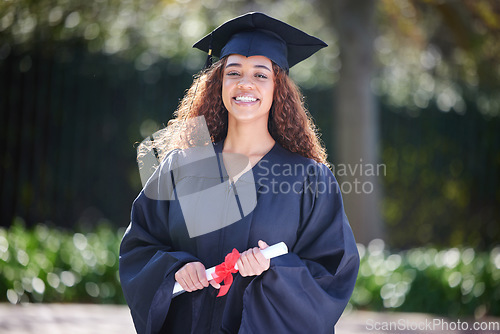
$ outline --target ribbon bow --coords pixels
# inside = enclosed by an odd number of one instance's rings
[[[220,287],[217,297],[224,296],[228,291],[233,281],[233,277],[232,274],[238,272],[238,270],[234,268],[236,263],[240,256],[240,254],[237,249],[234,248],[231,253],[227,254],[224,262],[216,266],[215,267],[215,272],[211,274],[213,278],[218,284],[224,281],[224,285]]]

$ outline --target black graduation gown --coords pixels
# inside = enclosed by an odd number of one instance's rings
[[[354,238],[345,214],[338,185],[331,171],[324,165],[290,152],[277,144],[252,168],[257,192],[257,203],[252,212],[233,224],[206,234],[190,238],[183,217],[178,199],[174,196],[170,201],[147,198],[144,188],[133,204],[130,224],[123,238],[120,250],[120,276],[122,287],[138,333],[333,333],[335,324],[341,315],[352,293],[358,272],[359,258]],[[216,298],[218,290],[210,287],[172,297],[175,272],[187,262],[199,261],[208,268],[223,262],[225,256],[235,248],[241,252],[256,246],[259,238],[271,245],[283,241],[288,245],[289,253],[271,260],[269,269],[259,276],[243,277],[237,273],[227,295]],[[170,153],[156,172],[158,179],[164,178],[165,183],[172,182],[167,172],[164,176],[158,171],[169,167],[182,151],[176,150]],[[214,151],[221,154],[223,143],[214,144]],[[220,183],[226,178],[222,163]]]

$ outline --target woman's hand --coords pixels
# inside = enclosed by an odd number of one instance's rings
[[[260,246],[249,249],[241,254],[237,262],[239,273],[243,276],[250,276],[259,275],[263,272],[269,269],[270,265],[270,260],[265,258],[262,254],[260,250],[270,247],[263,241],[259,239],[258,245]]]
[[[215,288],[219,289],[221,285],[212,280],[208,281],[206,277],[205,269],[204,265],[200,262],[191,262],[186,264],[178,270],[175,274],[175,279],[181,286],[185,291],[190,292],[194,291],[208,287],[209,283]]]

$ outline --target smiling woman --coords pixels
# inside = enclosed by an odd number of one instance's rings
[[[255,121],[255,129],[263,129],[266,135],[270,137],[267,128],[267,121],[270,109],[273,102],[274,88],[274,74],[272,68],[272,62],[267,58],[263,56],[253,56],[249,57],[233,54],[228,57],[226,66],[224,70],[224,76],[222,88],[222,96],[224,105],[228,112],[229,130],[241,122]],[[260,123],[264,122],[264,127]]]
[[[253,56],[247,57],[236,54],[228,55],[226,66],[223,73],[224,77],[222,87],[222,99],[228,115],[228,132],[226,138],[224,152],[244,154],[249,157],[251,166],[260,160],[265,153],[271,149],[275,141],[269,133],[267,126],[274,95],[274,74],[271,60],[263,56]],[[260,145],[256,146],[247,140],[251,139],[255,143],[255,138],[259,138]]]
[[[164,136],[155,140],[161,163],[133,204],[131,222],[122,242],[120,252],[120,279],[138,333],[330,333],[350,298],[357,275],[359,259],[353,235],[345,214],[337,182],[327,165],[325,150],[319,142],[314,124],[303,105],[300,91],[288,76],[289,68],[327,45],[322,41],[282,22],[260,13],[249,13],[224,23],[194,46],[221,59],[199,75],[182,101]],[[222,263],[226,257],[236,262],[238,271],[230,288],[221,289],[220,280],[206,276],[205,269]],[[202,129],[190,126],[189,121],[202,116],[209,133],[209,143],[192,147]],[[268,260],[260,251],[277,242],[285,242],[290,253]],[[277,184],[294,184],[293,191],[278,190],[267,191]],[[174,283],[178,283],[187,293],[176,296],[172,294]],[[332,186],[322,191],[306,191],[327,184]],[[245,163],[235,163],[234,154],[245,159]],[[214,153],[192,159],[200,152]],[[274,166],[273,175],[268,176],[268,166]],[[290,173],[290,170],[311,171],[307,173]]]

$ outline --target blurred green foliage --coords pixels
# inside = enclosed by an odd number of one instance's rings
[[[448,249],[418,248],[398,253],[387,250],[383,241],[376,239],[366,247],[359,245],[361,260],[359,275],[349,308],[372,310],[386,310],[433,313],[451,316],[473,315],[479,317],[486,315],[500,316],[500,246],[488,252],[477,252],[471,248],[452,248]],[[116,231],[109,225],[103,224],[93,231],[75,233],[45,226],[41,224],[27,230],[19,219],[8,229],[0,229],[0,300],[12,303],[41,302],[71,302],[124,303],[118,276],[118,251],[123,230]]]
[[[478,249],[487,250],[497,245],[500,239],[500,186],[500,131],[500,117],[488,118],[475,109],[473,100],[466,99],[467,113],[440,112],[434,100],[418,117],[409,115],[404,108],[382,108],[381,119],[382,142],[381,157],[388,169],[382,180],[384,188],[383,208],[382,212],[387,231],[387,242],[392,248],[404,249],[431,244],[436,247],[450,247],[464,245]]]
[[[361,259],[360,268],[354,292],[350,302],[352,307],[359,309],[374,310],[389,310],[409,312],[421,312],[453,316],[474,316],[478,318],[488,315],[500,315],[500,256],[500,247],[493,248],[490,252],[477,252],[471,248],[452,248],[448,249],[424,248],[417,248],[401,252],[391,252],[385,248],[384,241],[375,238],[366,248],[358,244]]]
[[[124,230],[116,230],[105,224],[101,224],[98,228],[91,232],[77,233],[70,232],[40,224],[32,229],[26,229],[22,222],[18,220],[8,229],[0,229],[0,300],[13,303],[26,302],[83,302],[106,303],[124,303],[124,299],[119,282],[118,267],[118,253],[120,241]]]

